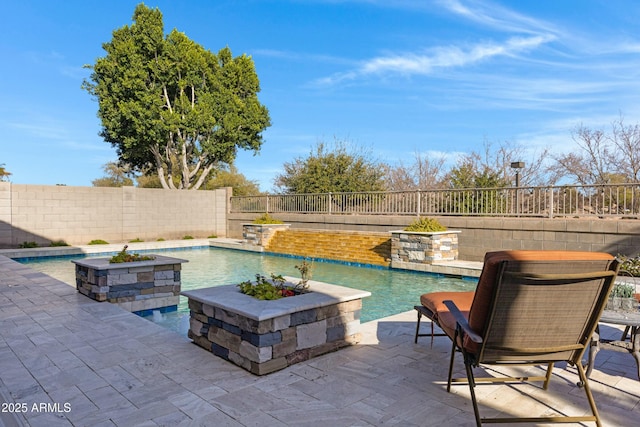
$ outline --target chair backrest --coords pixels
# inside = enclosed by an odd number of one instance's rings
[[[589,343],[614,282],[619,266],[617,260],[613,256],[603,253],[568,251],[502,251],[486,253],[484,266],[469,315],[469,326],[483,338],[483,343],[479,345],[466,338],[464,344],[467,351],[476,355],[477,363],[542,362],[566,361],[576,363]]]

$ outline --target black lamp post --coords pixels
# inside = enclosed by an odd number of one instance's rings
[[[525,167],[525,163],[523,162],[511,162],[511,168],[515,169],[515,187],[519,187],[520,186],[520,182],[519,169],[521,169]]]
[[[515,179],[516,205],[515,203],[516,214],[518,214],[520,209],[519,208],[520,201],[519,200],[519,191],[520,181],[519,170],[523,168],[524,168],[525,164],[524,162],[511,162],[511,168],[515,169]]]

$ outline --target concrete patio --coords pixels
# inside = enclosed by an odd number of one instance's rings
[[[405,426],[475,426],[467,385],[457,385],[450,394],[445,391],[450,342],[445,338],[424,338],[414,345],[415,311],[363,324],[363,343],[295,365],[264,377],[254,376],[198,347],[186,338],[107,303],[99,303],[78,294],[75,288],[0,255],[0,398],[2,405],[0,426],[356,426],[396,425]],[[483,415],[505,414],[531,416],[554,414],[552,407],[566,414],[582,414],[589,410],[583,392],[575,386],[578,377],[574,368],[560,365],[555,370],[549,390],[545,392],[537,385],[478,385],[477,390]],[[604,348],[598,355],[590,383],[604,424],[608,426],[637,426],[640,415],[640,388],[634,360],[628,353]],[[619,337],[620,330],[603,324],[600,331],[604,337]],[[458,359],[457,369],[462,376],[463,365]]]

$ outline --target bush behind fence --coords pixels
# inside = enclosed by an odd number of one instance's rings
[[[500,216],[563,217],[613,217],[636,218],[640,217],[640,184],[572,185],[537,187],[519,187],[472,189],[426,190],[379,192],[265,195],[257,196],[236,196],[231,198],[231,213],[307,213],[337,215],[345,214],[376,215],[455,215]]]

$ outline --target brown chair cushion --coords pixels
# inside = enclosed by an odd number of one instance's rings
[[[452,326],[451,323],[453,317],[449,315],[449,310],[442,302],[446,300],[452,300],[465,316],[467,317],[474,298],[475,291],[453,292],[434,292],[421,295],[420,301],[423,306],[433,313],[431,320],[438,324],[449,337],[453,339],[456,325],[455,319]],[[446,315],[446,321],[443,325],[443,315]]]
[[[576,261],[581,260],[588,261],[603,260],[603,270],[615,258],[609,254],[598,252],[570,251],[552,251],[517,250],[513,251],[503,251],[489,252],[485,254],[484,265],[476,290],[473,306],[470,310],[468,319],[470,327],[479,334],[483,336],[486,317],[487,317],[499,267],[502,261]],[[464,346],[468,345],[472,348],[477,347],[467,339]],[[567,263],[559,264],[560,268],[567,265]],[[550,270],[549,273],[555,273]]]

